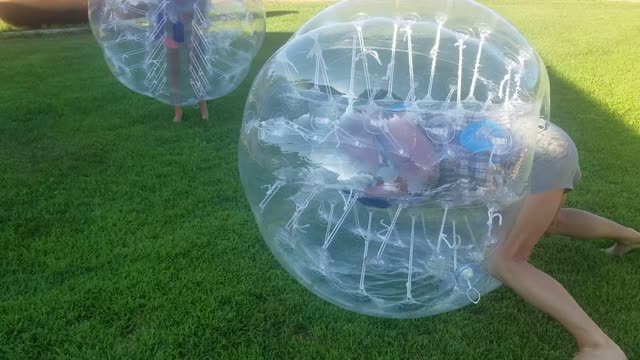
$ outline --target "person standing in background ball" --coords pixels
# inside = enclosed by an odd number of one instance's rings
[[[188,67],[182,68],[181,49],[189,50],[193,49],[192,28],[192,23],[197,0],[168,0],[165,7],[165,12],[158,15],[166,17],[166,22],[164,26],[164,34],[163,41],[167,50],[168,74],[170,85],[171,94],[175,104],[179,104],[182,90],[184,74]],[[201,100],[200,105],[202,120],[207,121],[209,116],[206,100]],[[181,122],[183,115],[183,108],[179,105],[175,105],[175,111],[174,122]],[[189,64],[189,57],[187,54],[186,59],[186,64]]]

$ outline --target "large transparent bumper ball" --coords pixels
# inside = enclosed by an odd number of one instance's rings
[[[500,285],[486,270],[486,260],[510,231],[528,194],[528,182],[538,127],[548,108],[548,78],[543,63],[524,37],[509,23],[489,9],[471,1],[344,0],[309,20],[266,64],[255,81],[246,106],[239,155],[242,183],[263,238],[282,265],[304,286],[322,298],[344,308],[369,315],[398,318],[424,317],[456,309],[480,301],[481,297]]]
[[[262,45],[265,31],[265,13],[261,0],[89,0],[89,17],[92,30],[103,51],[105,59],[111,71],[117,79],[131,90],[154,98],[164,103],[176,105],[194,105],[201,101],[222,97],[237,88],[245,78],[256,54]]]

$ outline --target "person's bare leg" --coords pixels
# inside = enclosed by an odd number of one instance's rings
[[[182,121],[183,111],[181,107],[179,106],[175,106],[175,115],[173,121],[177,123],[178,123]]]
[[[206,101],[201,101],[200,103],[200,107],[202,118],[205,122],[208,121],[209,117],[208,109]]]
[[[177,123],[182,122],[183,112],[181,106],[179,106],[181,94],[180,95],[181,78],[180,80],[181,73],[180,66],[179,53],[179,49],[173,48],[167,48],[167,56],[169,72],[170,90],[175,108],[175,115],[173,121]]]
[[[583,210],[568,208],[562,208],[559,212],[547,231],[547,233],[551,234],[568,236],[573,238],[590,239],[610,239],[616,241],[615,245],[605,251],[612,255],[623,255],[634,249],[640,248],[640,232],[607,219]]]
[[[491,273],[531,305],[546,313],[561,323],[576,339],[579,349],[576,359],[587,359],[597,355],[607,359],[627,359],[621,350],[597,325],[576,302],[563,286],[554,279],[529,263],[528,258],[535,245],[543,235],[555,217],[563,201],[564,195],[562,190],[539,194],[531,195],[525,202],[521,212],[509,236],[496,250],[489,260],[489,269]]]

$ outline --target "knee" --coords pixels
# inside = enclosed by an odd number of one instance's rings
[[[566,213],[562,210],[564,209],[560,209],[547,228],[545,232],[546,235],[562,235],[563,233],[564,224],[566,223]]]
[[[528,262],[528,258],[512,255],[506,254],[498,251],[490,256],[486,264],[488,272],[493,276],[499,280],[504,282],[509,275],[514,273],[515,268],[519,266]]]
[[[501,274],[504,273],[507,266],[508,259],[498,254],[494,254],[488,258],[486,262],[487,269],[490,274],[499,279],[501,278]]]

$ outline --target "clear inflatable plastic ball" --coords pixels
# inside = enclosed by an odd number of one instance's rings
[[[262,45],[265,31],[265,13],[261,0],[89,0],[89,17],[92,30],[103,51],[105,59],[111,71],[117,79],[131,90],[154,98],[165,103],[175,105],[193,105],[202,101],[221,97],[236,89],[245,78],[256,54]]]
[[[396,318],[424,317],[456,309],[475,302],[500,285],[485,269],[486,259],[511,230],[527,194],[538,125],[549,115],[549,81],[543,62],[521,33],[493,11],[473,1],[344,0],[322,12],[305,24],[266,64],[254,82],[246,107],[239,149],[241,181],[263,238],[282,265],[304,286],[322,298],[341,307],[364,314]]]

